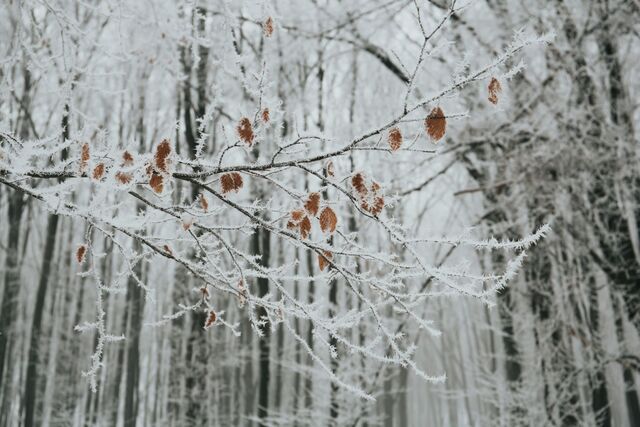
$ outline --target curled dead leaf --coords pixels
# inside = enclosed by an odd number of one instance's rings
[[[172,150],[170,142],[165,138],[158,146],[156,149],[156,152],[154,156],[155,166],[157,170],[161,172],[168,173],[170,161],[169,158],[171,154]]]
[[[330,261],[332,260],[333,256],[332,252],[327,251],[323,251],[322,254],[318,254],[318,261],[320,270],[323,271],[326,267],[330,265]]]
[[[243,180],[241,175],[237,172],[229,172],[231,173],[226,173],[221,176],[220,180],[223,193],[227,193],[233,191],[238,191],[243,185]]]
[[[498,102],[498,95],[501,93],[502,89],[501,85],[499,81],[496,77],[492,77],[492,78],[488,86],[488,99],[492,104],[496,105]]]
[[[251,120],[246,117],[240,118],[240,120],[236,128],[239,138],[244,142],[250,146],[252,145],[255,137],[252,126]]]
[[[392,151],[397,151],[401,147],[403,140],[403,138],[400,130],[398,127],[394,127],[389,131],[388,138],[388,142],[390,147]]]
[[[446,118],[443,111],[440,107],[434,107],[431,111],[425,120],[425,126],[427,133],[432,140],[437,141],[441,139],[445,135],[446,127]]]
[[[309,235],[311,231],[311,222],[308,216],[305,215],[303,219],[300,221],[299,226],[300,234],[303,239],[306,239]]]
[[[129,166],[133,165],[134,161],[134,159],[132,155],[129,151],[124,151],[122,158],[123,159],[122,166]]]
[[[363,197],[367,195],[368,191],[366,186],[364,177],[362,173],[357,173],[352,177],[351,181],[351,185],[361,197]]]
[[[131,174],[120,171],[116,173],[115,177],[118,182],[122,184],[126,184],[130,183],[132,179],[132,175]]]
[[[295,209],[297,210],[293,210],[290,215],[292,221],[296,223],[298,223],[302,220],[305,215],[304,211],[301,209]]]
[[[384,207],[385,203],[384,202],[384,198],[381,196],[377,196],[374,198],[374,202],[372,207],[370,211],[374,216],[378,216],[382,211]]]
[[[204,212],[207,213],[208,211],[209,204],[208,201],[205,196],[201,193],[199,196],[199,199],[200,205]]]
[[[149,181],[149,186],[158,194],[162,193],[163,191],[164,185],[163,180],[164,182],[163,176],[159,174],[154,171]]]
[[[326,163],[325,170],[325,176],[333,177],[335,174],[335,169],[333,161],[329,161]]]
[[[84,143],[81,148],[81,153],[80,166],[79,168],[81,173],[85,172],[88,166],[88,162],[90,158],[90,150],[89,145],[88,143]]]
[[[214,310],[210,310],[205,324],[204,326],[205,328],[206,329],[210,327],[215,323],[217,319],[217,315]]]
[[[325,233],[327,232],[332,233],[335,231],[337,224],[337,217],[334,211],[329,207],[325,207],[322,211],[319,218],[322,231]]]
[[[263,30],[265,37],[271,37],[273,33],[274,29],[274,22],[272,17],[268,17],[263,23]]]
[[[87,249],[86,245],[82,244],[83,245],[79,245],[76,251],[75,256],[78,263],[81,264],[83,263],[85,258]]]
[[[308,198],[304,205],[305,209],[313,216],[317,215],[319,209],[320,201],[320,194],[316,192],[313,192],[308,195]]]
[[[99,163],[94,169],[92,175],[93,179],[96,180],[101,180],[104,175],[105,170],[105,166],[104,163]]]

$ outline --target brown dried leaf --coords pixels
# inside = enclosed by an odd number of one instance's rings
[[[333,256],[332,252],[327,251],[323,251],[322,255],[318,254],[318,261],[320,270],[323,271],[326,267],[330,265],[330,261],[332,260]]]
[[[101,180],[104,175],[105,170],[105,166],[104,163],[100,163],[94,168],[92,176],[94,180]]]
[[[332,161],[328,161],[325,167],[325,175],[328,176],[333,177],[335,174],[335,169],[334,164]]]
[[[125,151],[122,156],[123,162],[122,161],[122,166],[129,166],[133,165],[134,161],[134,159],[132,155],[129,151]]]
[[[265,37],[271,37],[273,33],[274,29],[274,22],[272,18],[273,17],[268,17],[263,23],[263,30]]]
[[[329,207],[325,207],[322,211],[319,218],[322,231],[326,233],[327,232],[333,233],[335,231],[337,224],[337,217],[334,211]]]
[[[264,108],[262,111],[261,116],[262,120],[265,124],[269,122],[270,120],[270,112],[268,108]]]
[[[87,249],[86,245],[83,244],[78,246],[75,256],[78,263],[81,264],[84,262],[85,257]]]
[[[173,256],[173,253],[171,249],[168,245],[165,244],[163,247],[164,250],[168,255]]]
[[[239,122],[236,128],[236,130],[241,140],[248,144],[250,146],[252,145],[255,136],[252,128],[252,124],[249,118],[243,117]]]
[[[297,210],[293,210],[290,215],[293,222],[298,223],[302,220],[305,215],[304,211],[301,209],[295,209]]]
[[[158,146],[156,149],[156,152],[154,156],[156,170],[167,173],[169,168],[169,157],[171,154],[172,150],[170,142],[165,138]]]
[[[238,191],[242,188],[243,184],[243,179],[240,173],[236,172],[231,172],[232,177],[234,186],[234,190]]]
[[[490,82],[488,86],[488,90],[489,94],[488,99],[492,104],[496,105],[498,102],[498,95],[501,93],[502,89],[501,85],[498,79],[494,77],[493,77]]]
[[[209,299],[209,293],[207,288],[206,285],[202,287],[201,286],[200,290],[203,299]]]
[[[394,127],[389,131],[388,138],[388,142],[390,147],[392,151],[397,151],[401,147],[403,140],[403,138],[400,130],[398,127]]]
[[[159,194],[163,192],[163,176],[157,173],[153,172],[149,182],[150,187],[157,193]]]
[[[84,143],[81,148],[80,173],[84,173],[86,171],[90,157],[90,149],[88,143]]]
[[[446,130],[446,119],[443,110],[439,107],[434,107],[431,111],[425,120],[425,127],[427,132],[431,139],[437,141],[441,139],[444,135]]]
[[[374,216],[380,215],[378,214],[382,212],[382,211],[384,207],[384,199],[382,196],[378,196],[374,198],[374,203],[370,211]]]
[[[211,327],[216,321],[217,320],[217,316],[214,310],[210,310],[209,314],[208,316],[204,327],[207,328]]]
[[[220,179],[223,194],[232,191],[234,185],[232,176],[229,174],[223,174]]]
[[[202,194],[199,195],[199,200],[201,208],[202,208],[205,213],[208,212],[209,203],[205,196]]]
[[[304,205],[305,209],[313,216],[316,216],[318,212],[320,203],[320,194],[316,192],[314,192],[309,194],[308,198]]]
[[[188,231],[191,227],[193,223],[193,219],[182,220],[182,227],[184,231]]]
[[[235,172],[226,173],[221,176],[220,179],[222,190],[225,194],[232,191],[237,191],[243,186],[243,181],[242,177],[239,173]]]
[[[368,191],[366,186],[364,177],[362,173],[357,173],[352,177],[351,182],[352,186],[357,192],[361,197],[365,197],[367,195]]]
[[[130,183],[132,179],[132,175],[128,173],[125,173],[121,171],[118,171],[115,176],[116,180],[122,184],[126,184]]]
[[[304,216],[304,218],[300,221],[299,226],[300,234],[303,239],[306,239],[309,235],[312,227],[311,222],[308,216]]]

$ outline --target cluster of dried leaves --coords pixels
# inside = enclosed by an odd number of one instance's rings
[[[320,211],[321,196],[318,192],[313,192],[308,195],[307,199],[304,203],[302,208],[291,211],[287,224],[288,229],[297,231],[304,240],[309,237],[312,227],[311,218],[318,218],[319,224],[322,232],[332,234],[336,229],[338,220],[337,216],[331,207],[326,206]]]
[[[146,171],[149,181],[149,185],[155,192],[159,194],[163,192],[165,179],[168,179],[170,175],[170,171],[172,150],[171,143],[165,138],[156,148],[152,163],[148,164]]]
[[[360,207],[365,211],[370,213],[376,217],[381,213],[385,205],[384,198],[381,193],[381,187],[377,182],[373,181],[368,185],[367,180],[362,172],[358,172],[351,177],[351,184],[360,202]]]
[[[338,217],[329,205],[321,209],[322,198],[319,192],[311,192],[302,207],[291,211],[286,225],[288,229],[297,231],[302,239],[308,239],[312,229],[312,219],[317,218],[322,232],[332,234],[337,229]],[[384,208],[385,204],[380,185],[372,180],[368,180],[362,172],[357,172],[351,178],[351,184],[362,209],[377,217]],[[163,193],[165,180],[171,176],[172,147],[170,142],[165,139],[156,148],[152,161],[147,164],[146,172],[149,179],[149,186],[157,193]],[[441,107],[437,106],[431,110],[424,122],[426,133],[436,143],[446,134],[446,117]],[[230,172],[219,176],[223,195],[243,188],[243,176],[237,172]],[[238,123],[236,129],[239,139],[251,147],[255,138],[252,122],[249,118],[243,116]],[[387,138],[391,151],[398,151],[403,145],[403,136],[399,127],[395,126],[389,130]],[[488,100],[494,105],[498,103],[498,96],[502,90],[499,80],[493,76],[488,86]],[[81,148],[79,168],[82,174],[86,173],[90,159],[90,149],[88,144],[84,143]],[[332,264],[333,253],[324,249],[318,256],[319,267],[322,272]],[[94,166],[91,176],[95,181],[103,180],[107,167],[103,161]],[[132,173],[120,169],[115,175],[116,180],[122,184],[129,184],[133,178]],[[241,278],[237,286],[241,307],[247,301],[248,294]],[[121,169],[134,165],[134,157],[129,151],[125,151],[122,156]],[[87,245],[79,245],[74,256],[78,263],[83,263],[87,252]],[[267,38],[273,34],[273,21],[270,16],[263,24],[264,33]],[[216,323],[217,315],[211,308],[203,328],[207,329]],[[199,194],[199,204],[204,212],[208,212],[209,203],[205,195]],[[270,113],[268,107],[260,111],[260,116],[264,124],[270,122]],[[329,161],[325,167],[325,176],[334,176],[333,162]],[[162,247],[168,256],[173,256],[173,252],[167,244]],[[183,226],[187,231],[193,222],[183,220]],[[204,300],[210,297],[205,286],[202,290]]]
[[[290,212],[290,217],[287,223],[287,228],[291,230],[295,230],[299,232],[300,236],[304,239],[308,238],[311,231],[312,224],[308,216],[303,209],[296,209]]]
[[[132,174],[121,170],[115,173],[115,177],[118,182],[124,185],[130,183],[133,178]],[[122,156],[122,160],[121,167],[129,167],[133,165],[134,159],[132,155],[129,151],[125,151]]]
[[[169,164],[169,157],[171,153],[171,147],[168,141],[164,140],[159,146],[156,155],[156,167],[160,170],[168,170]],[[81,147],[79,166],[79,172],[84,175],[87,171],[91,157],[91,151],[88,143],[83,143]],[[100,181],[105,177],[109,166],[103,162],[99,162],[94,167],[90,175],[93,180]],[[127,184],[131,182],[133,178],[132,174],[121,170],[115,173],[115,179],[121,184]],[[134,159],[132,155],[129,151],[124,151],[122,159],[121,167],[128,167],[133,165]],[[162,180],[157,178],[151,184],[152,188],[161,190],[162,186]],[[149,172],[151,178],[151,173]]]

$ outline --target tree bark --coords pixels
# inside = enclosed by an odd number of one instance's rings
[[[124,423],[125,427],[135,427],[138,410],[138,389],[140,370],[140,336],[144,311],[145,302],[143,294],[143,290],[138,284],[134,277],[130,276],[127,282],[127,304],[129,307],[129,324],[126,335],[127,339],[126,351],[127,357],[127,369],[125,389]],[[134,266],[134,272],[142,281],[142,262],[140,261]],[[140,242],[136,240],[134,246],[134,251],[138,253],[141,249]]]
[[[262,306],[257,309],[258,318],[268,322],[261,328],[263,335],[259,341],[259,375],[258,398],[258,417],[260,420],[259,426],[264,427],[268,426],[264,421],[268,415],[269,408],[270,354],[270,327],[267,317],[266,309]],[[261,252],[260,265],[268,268],[270,260],[270,245],[271,233],[267,230],[261,229],[255,232],[261,236]],[[269,292],[269,279],[261,276],[258,280],[258,289],[260,298],[266,296]]]
[[[28,354],[27,369],[25,384],[25,427],[31,427],[35,425],[36,392],[38,376],[37,372],[40,350],[39,346],[45,299],[51,270],[51,262],[53,258],[56,240],[59,217],[55,213],[48,216],[45,246],[43,254],[41,273],[37,291],[34,313],[31,329],[31,336]]]

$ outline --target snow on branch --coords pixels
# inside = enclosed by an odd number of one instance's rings
[[[519,33],[501,54],[411,105],[411,94],[420,87],[419,70],[429,58],[428,46],[459,9],[454,3],[430,32],[419,18],[422,44],[405,90],[395,100],[400,107],[391,117],[371,119],[357,134],[331,135],[321,123],[314,131],[296,135],[281,133],[286,106],[276,104],[268,55],[247,65],[252,56],[237,46],[228,70],[238,68],[233,84],[244,100],[222,105],[218,99],[204,104],[202,113],[192,125],[187,147],[178,147],[169,134],[187,123],[154,133],[151,149],[140,142],[138,152],[106,132],[103,138],[62,137],[54,132],[42,139],[20,139],[7,129],[0,130],[0,185],[38,200],[46,211],[84,222],[112,244],[122,261],[113,283],[103,283],[98,266],[101,258],[87,236],[80,261],[88,260],[86,274],[94,278],[96,319],[75,326],[78,332],[95,332],[98,340],[85,375],[95,392],[106,344],[125,339],[106,332],[103,294],[123,290],[122,281],[130,277],[154,305],[156,286],[135,272],[137,266],[161,259],[163,272],[171,272],[167,264],[181,269],[195,286],[169,313],[145,323],[149,328],[170,324],[194,313],[205,314],[204,330],[222,326],[239,336],[238,314],[247,319],[256,335],[264,337],[281,323],[330,381],[367,400],[374,396],[339,376],[318,349],[325,348],[332,358],[342,357],[344,349],[387,364],[408,367],[427,382],[443,382],[445,374],[429,375],[413,359],[414,346],[407,336],[394,330],[399,321],[410,323],[436,337],[443,333],[425,313],[426,301],[437,296],[465,296],[486,302],[513,279],[525,260],[525,252],[552,230],[547,224],[518,240],[474,239],[467,237],[413,237],[411,225],[397,223],[388,212],[401,204],[402,194],[391,200],[384,182],[374,179],[381,167],[353,171],[346,160],[362,155],[370,156],[361,164],[397,168],[393,156],[438,155],[437,150],[411,148],[400,130],[429,137],[429,144],[445,140],[453,125],[446,120],[467,115],[446,115],[442,101],[489,77],[529,45],[549,42],[550,36],[526,37]],[[463,264],[454,267],[432,264],[423,251],[424,243],[496,251],[513,251],[503,273],[474,274]],[[293,283],[323,283],[349,295],[349,306],[325,300],[310,302],[291,291]],[[311,346],[291,325],[294,320],[309,322],[320,346]],[[364,343],[354,341],[349,332],[366,324],[373,325],[377,337]],[[266,254],[277,246],[283,255],[277,264]],[[279,28],[271,22],[263,35],[268,39]],[[502,76],[505,80],[523,67],[520,63]],[[214,137],[226,143],[209,150]],[[300,270],[300,263],[308,258],[313,261]],[[391,148],[375,150],[382,142]]]

